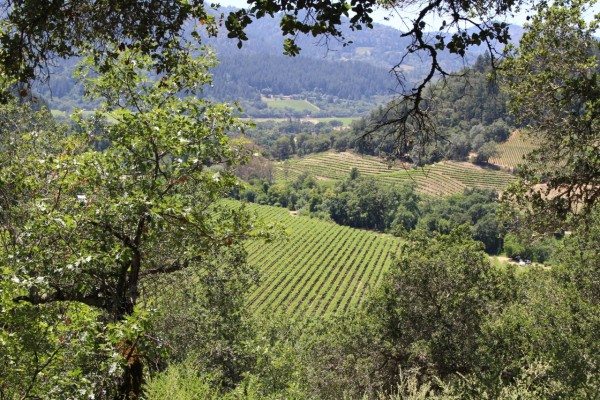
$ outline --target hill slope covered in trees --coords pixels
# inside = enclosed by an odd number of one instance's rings
[[[346,100],[367,100],[375,96],[383,96],[395,94],[398,82],[390,71],[409,42],[407,38],[402,38],[399,30],[376,23],[373,30],[365,31],[352,31],[344,28],[344,35],[349,43],[345,46],[336,41],[326,42],[302,35],[298,42],[302,48],[301,54],[295,58],[282,55],[282,38],[278,35],[279,29],[278,18],[260,20],[250,26],[247,32],[249,39],[240,50],[224,33],[215,38],[203,38],[203,44],[213,48],[220,62],[213,70],[214,86],[205,90],[207,95],[221,101],[241,100],[246,105],[252,105],[259,109],[265,106],[260,104],[261,92],[276,95],[316,95],[333,101],[337,99]],[[94,109],[97,104],[83,97],[83,88],[72,76],[77,59],[57,60],[51,68],[51,79],[47,82],[36,84],[36,90],[50,103],[51,108],[67,111],[77,107],[89,109]],[[446,52],[440,53],[440,64],[449,71],[456,71],[474,62],[477,56],[483,52],[484,48],[477,48],[464,59]],[[409,83],[422,78],[426,71],[426,66],[418,56],[408,56],[400,67]],[[514,26],[513,38],[518,39],[522,33],[520,27]],[[224,12],[232,10],[225,7]]]

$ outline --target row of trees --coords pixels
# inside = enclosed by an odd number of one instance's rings
[[[462,225],[469,226],[472,238],[483,243],[487,254],[497,254],[502,251],[506,232],[505,225],[499,215],[498,194],[487,190],[468,190],[464,193],[443,198],[425,198],[416,193],[414,185],[396,186],[385,185],[367,177],[361,176],[355,168],[346,179],[336,183],[323,183],[306,174],[302,175],[292,182],[285,181],[272,183],[266,180],[253,179],[251,183],[242,188],[236,188],[233,194],[238,199],[263,204],[284,207],[297,211],[301,214],[331,220],[339,224],[362,229],[370,229],[389,233],[403,237],[415,229],[430,233],[447,234]],[[555,240],[534,242],[509,234],[510,256],[530,259],[544,263],[550,256],[551,250],[541,250],[552,245]]]

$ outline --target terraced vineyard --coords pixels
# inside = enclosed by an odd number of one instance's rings
[[[321,179],[342,179],[347,176],[352,167],[356,167],[364,175],[374,175],[392,172],[388,165],[375,157],[363,156],[348,152],[340,152],[328,151],[330,152],[317,153],[309,155],[305,157],[288,160],[276,164],[275,178],[280,179],[292,179],[304,172],[308,172]]]
[[[507,141],[498,145],[498,156],[490,159],[490,162],[499,166],[511,169],[516,167],[524,161],[524,156],[536,149],[537,146],[520,131],[514,131]]]
[[[270,222],[278,222],[285,226],[288,234],[287,240],[279,240],[269,243],[259,240],[249,242],[247,246],[249,263],[258,268],[261,274],[261,281],[249,297],[249,306],[256,313],[283,312],[294,318],[310,315],[338,314],[358,306],[363,301],[368,290],[377,285],[384,271],[389,267],[392,255],[397,249],[400,243],[398,239],[391,236],[340,226],[336,224],[307,217],[291,215],[289,211],[283,208],[248,204],[248,208],[256,212],[260,218]]]
[[[487,188],[501,191],[515,178],[507,172],[494,169],[483,168],[469,163],[448,161],[426,166],[422,168],[407,169],[401,165],[390,166],[376,157],[363,156],[347,152],[330,152],[313,154],[306,157],[288,160],[277,164],[275,175],[276,179],[293,179],[305,171],[320,179],[329,180],[345,179],[353,167],[357,167],[361,174],[369,176],[391,185],[414,182],[418,191],[424,194],[438,196],[449,195],[462,192],[466,188]]]

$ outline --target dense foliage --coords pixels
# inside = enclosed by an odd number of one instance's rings
[[[468,231],[462,228],[445,235],[429,236],[420,231],[409,237],[397,260],[370,301],[365,312],[352,313],[338,318],[295,325],[276,319],[260,325],[253,343],[262,350],[240,386],[227,394],[211,392],[205,376],[192,374],[175,365],[149,385],[150,392],[171,389],[176,392],[214,393],[215,398],[262,398],[331,399],[346,398],[433,399],[573,399],[594,397],[598,382],[598,333],[597,264],[590,256],[594,250],[597,227],[595,223],[593,232],[577,231],[561,248],[552,270],[536,268],[518,272],[512,266],[491,266],[480,243],[470,240]],[[577,277],[581,274],[587,278],[581,281]]]
[[[295,155],[302,156],[314,153],[323,152],[333,148],[343,151],[350,147],[348,143],[352,140],[346,130],[342,129],[342,123],[338,121],[323,122],[315,123],[290,120],[281,122],[271,121],[260,122],[252,129],[247,130],[244,134],[258,146],[263,149],[264,155],[275,160],[284,160]]]
[[[546,214],[545,224],[537,224],[543,230],[553,230],[576,211],[593,207],[600,198],[600,106],[598,100],[600,93],[600,43],[596,37],[600,15],[589,18],[585,17],[586,4],[576,1],[571,5],[550,7],[535,17],[519,48],[506,63],[507,88],[510,95],[512,111],[529,126],[527,132],[540,146],[527,157],[527,162],[521,172],[524,184],[515,188],[511,195],[514,204],[518,204],[523,215],[530,214],[532,220],[541,213]]]
[[[221,57],[220,64],[214,71],[214,78],[217,84],[209,93],[220,99],[237,99],[247,97],[237,95],[236,91],[247,85],[257,93],[261,90],[280,95],[291,95],[309,91],[344,99],[358,99],[369,98],[375,95],[388,94],[393,85],[393,81],[386,69],[359,62],[337,62],[300,57],[293,59],[279,55],[259,54],[247,54],[240,59],[239,55],[234,53],[228,57]],[[344,80],[330,79],[335,75],[345,76]]]
[[[104,107],[91,119],[75,114],[73,126],[62,126],[55,123],[46,110],[36,114],[13,103],[3,107],[1,168],[2,248],[0,255],[3,278],[12,282],[2,300],[31,304],[26,306],[5,305],[16,320],[4,322],[2,328],[10,344],[6,357],[29,357],[33,365],[24,372],[32,375],[2,386],[9,396],[37,396],[41,393],[58,391],[55,397],[68,397],[60,383],[36,377],[42,373],[59,378],[62,356],[76,345],[76,339],[64,339],[75,334],[84,343],[80,357],[87,362],[71,364],[72,371],[83,383],[80,389],[87,396],[117,393],[123,396],[138,396],[141,390],[147,337],[142,335],[146,308],[138,305],[151,294],[142,287],[161,275],[186,270],[209,276],[214,274],[206,260],[220,257],[249,232],[250,226],[243,214],[217,204],[236,182],[230,167],[239,161],[241,154],[229,144],[227,132],[240,127],[228,106],[209,102],[190,96],[210,79],[205,70],[213,63],[209,57],[180,60],[178,67],[157,81],[149,77],[150,58],[136,51],[124,50],[119,52],[110,70],[100,73],[84,66],[82,70],[90,92],[103,97]],[[24,317],[21,312],[50,321],[30,321],[40,332],[40,337],[34,337],[17,322]],[[244,258],[240,263],[222,263],[231,266],[231,276],[241,278]],[[40,340],[44,354],[29,345]],[[113,366],[110,374],[104,373],[107,364]],[[107,123],[103,117],[109,113],[112,121]],[[79,321],[71,328],[71,319]],[[12,380],[19,375],[7,374]],[[90,336],[99,340],[87,342]]]
[[[398,139],[397,134],[397,126],[393,123],[403,111],[395,108],[394,102],[377,108],[367,117],[363,117],[353,125],[353,136],[363,138],[356,144],[356,150],[364,154],[401,157],[420,165],[427,164],[444,159],[463,161],[468,160],[470,153],[474,152],[482,155],[474,161],[485,164],[493,154],[489,144],[506,141],[512,129],[512,122],[507,111],[507,98],[499,89],[498,82],[491,78],[490,59],[480,55],[473,67],[462,70],[460,76],[449,77],[431,86],[432,98],[429,105],[429,118],[435,133],[435,139],[424,145],[408,136]]]
[[[467,190],[463,193],[442,198],[433,198],[423,197],[415,192],[415,188],[412,184],[391,186],[361,175],[355,168],[347,178],[335,183],[320,183],[308,174],[300,175],[295,181],[277,181],[273,183],[254,179],[253,184],[232,193],[236,198],[261,204],[275,205],[297,211],[303,214],[329,219],[339,224],[357,228],[377,230],[403,236],[416,228],[429,232],[446,234],[462,225],[470,226],[473,238],[484,243],[486,251],[490,254],[498,254],[501,250],[505,231],[497,218],[498,198],[495,192],[487,190]],[[522,252],[521,257],[530,259],[531,252]],[[534,258],[540,261],[547,259],[547,255]]]
[[[523,182],[504,196],[500,211],[494,192],[474,190],[442,199],[422,198],[413,187],[382,185],[355,169],[344,179],[324,184],[304,174],[293,182],[262,180],[240,183],[233,173],[259,179],[236,165],[255,150],[246,140],[231,141],[231,131],[244,129],[231,107],[201,98],[197,89],[211,80],[206,71],[215,61],[189,45],[183,33],[191,17],[196,41],[202,28],[214,35],[219,21],[207,13],[203,1],[140,1],[108,2],[87,0],[78,2],[4,1],[0,33],[0,288],[0,397],[10,399],[42,398],[151,399],[173,398],[290,399],[584,399],[597,397],[600,380],[600,294],[598,174],[598,17],[583,18],[587,4],[577,1],[540,6],[518,51],[505,63],[509,99],[522,124],[528,124],[539,148],[522,171]],[[507,25],[493,20],[522,4],[517,1],[483,2],[435,0],[420,4],[404,35],[410,38],[406,53],[426,56],[428,72],[416,86],[408,85],[391,109],[375,111],[384,128],[376,142],[356,141],[364,153],[393,154],[419,165],[443,158],[462,159],[474,149],[481,164],[495,155],[494,142],[507,136],[509,121],[503,118],[503,100],[489,100],[486,94],[497,90],[480,79],[473,96],[447,80],[448,90],[427,83],[446,72],[437,57],[444,49],[462,55],[470,45],[508,41]],[[301,253],[279,255],[309,257],[303,268],[291,271],[290,264],[269,277],[267,292],[250,295],[262,305],[276,300],[300,315],[305,298],[316,315],[342,310],[338,316],[315,320],[280,318],[265,307],[251,319],[246,294],[260,278],[247,263],[247,250],[261,258],[260,242],[241,242],[253,234],[267,235],[241,207],[223,199],[225,195],[280,206],[352,226],[395,233],[400,239],[314,220],[315,231]],[[246,41],[246,28],[254,20],[280,13],[286,53],[298,53],[297,33],[342,36],[342,16],[349,16],[352,28],[371,27],[375,1],[316,2],[250,1],[247,9],[230,13],[224,21],[230,37]],[[52,57],[89,54],[78,75],[91,94],[103,101],[93,117],[77,112],[70,124],[57,123],[41,101],[32,98],[26,82],[43,71]],[[487,256],[499,250],[503,239],[506,252],[544,259],[545,264],[520,267]],[[385,275],[374,263],[377,248],[402,244]],[[274,144],[283,157],[311,148],[287,135]],[[423,35],[430,15],[445,15],[440,32],[430,39]],[[436,142],[438,126],[445,126],[452,139],[445,146]],[[334,248],[317,239],[321,234],[344,239]],[[539,235],[550,231],[560,237],[556,222],[566,231],[561,241]],[[440,105],[428,98],[429,89],[441,91]],[[387,238],[363,246],[374,234]],[[497,213],[513,231],[506,235]],[[402,78],[402,61],[393,70]],[[407,4],[385,3],[387,9]],[[426,112],[438,108],[435,119]]]

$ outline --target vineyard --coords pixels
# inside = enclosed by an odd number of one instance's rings
[[[363,156],[348,152],[329,152],[313,154],[306,157],[293,159],[278,163],[276,167],[275,178],[280,179],[293,179],[302,173],[307,172],[321,180],[334,180],[346,178],[353,167],[357,168],[363,176],[369,176],[388,184],[414,183],[421,194],[436,196],[443,196],[463,192],[465,188],[485,188],[501,191],[514,180],[513,176],[506,172],[489,168],[483,168],[470,163],[449,161],[442,162],[420,168],[409,169],[401,165],[391,165],[375,157]]]
[[[319,108],[307,100],[302,99],[280,98],[271,98],[263,97],[262,100],[266,103],[269,108],[278,109],[288,109],[299,112],[308,112],[319,111]]]
[[[384,271],[389,267],[392,255],[399,247],[399,240],[391,236],[341,226],[329,222],[307,217],[291,215],[287,209],[249,204],[250,210],[255,211],[260,219],[282,225],[286,228],[287,238],[266,243],[261,240],[250,241],[247,246],[249,263],[260,271],[261,280],[257,287],[253,289],[249,297],[249,305],[253,312],[260,313],[282,312],[294,318],[310,315],[339,314],[356,307],[363,301],[368,290],[377,285]]]
[[[512,169],[516,167],[524,161],[524,156],[536,149],[537,146],[520,131],[514,131],[507,141],[498,145],[498,156],[490,159],[490,162],[501,167]]]

